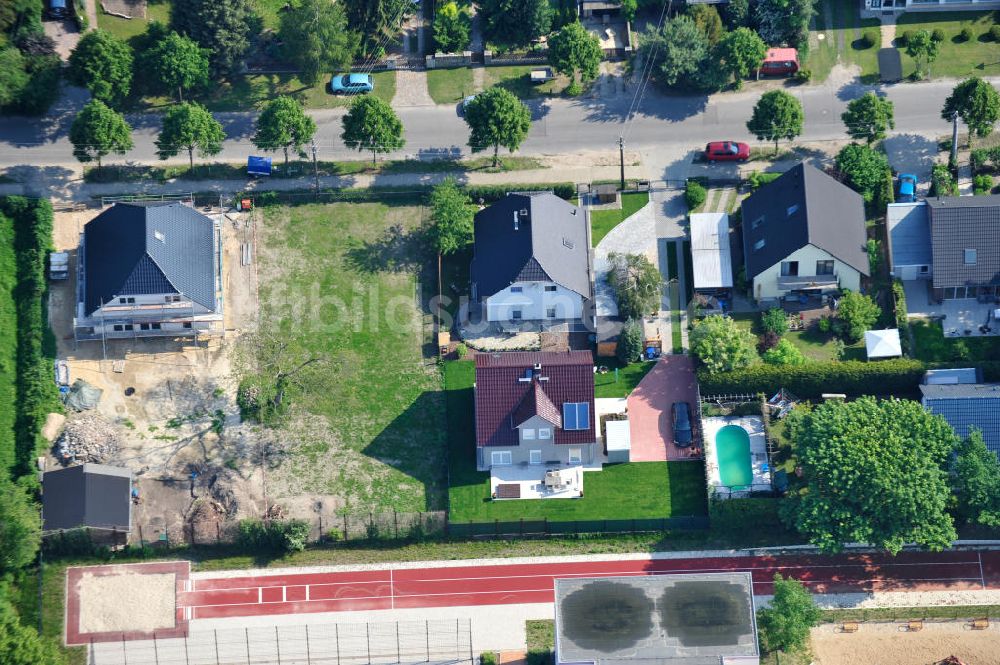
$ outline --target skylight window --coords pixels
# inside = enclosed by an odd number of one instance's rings
[[[570,403],[568,402],[563,404],[563,430],[585,430],[589,429],[589,403]]]

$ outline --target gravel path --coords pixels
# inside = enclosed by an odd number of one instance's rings
[[[656,261],[656,222],[652,204],[648,204],[614,228],[602,239],[594,250],[595,294],[597,305],[597,315],[602,316],[617,316],[617,310],[612,291],[606,280],[608,269],[608,256],[615,252],[623,253],[646,254],[651,260]]]
[[[394,107],[434,106],[435,103],[429,94],[427,86],[427,75],[425,71],[400,70],[396,71],[396,92],[392,103]]]

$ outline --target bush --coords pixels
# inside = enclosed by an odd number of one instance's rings
[[[834,330],[851,341],[856,341],[862,338],[865,331],[870,329],[876,322],[881,314],[881,310],[871,297],[857,292],[848,291],[839,299],[834,324]]]
[[[479,185],[467,187],[466,192],[474,203],[482,199],[485,204],[493,203],[505,197],[509,192],[522,191],[526,192],[535,191],[551,191],[557,196],[565,200],[569,200],[576,197],[577,193],[573,183],[552,183],[548,184],[512,185]]]
[[[811,79],[812,75],[811,70],[807,69],[799,69],[794,76],[795,80],[800,83],[808,83]]]
[[[703,186],[698,182],[694,180],[688,180],[686,184],[685,194],[685,198],[689,211],[693,211],[702,205],[705,201],[707,197],[707,192]]]
[[[946,37],[944,30],[941,28],[935,28],[932,32],[931,36],[932,40],[939,43],[945,41]]]
[[[976,148],[970,151],[970,164],[974,173],[978,173],[985,167],[987,162],[989,159],[989,151],[983,148]]]
[[[642,327],[636,320],[630,319],[624,325],[618,337],[616,348],[616,357],[621,363],[626,364],[633,362],[641,358],[643,342]]]
[[[993,186],[993,179],[991,175],[983,174],[974,176],[973,181],[973,193],[976,195],[986,195],[991,193]]]
[[[761,327],[764,332],[772,332],[778,336],[783,336],[788,330],[788,317],[784,310],[776,307],[764,311],[761,315]]]
[[[466,344],[462,343],[458,343],[456,346],[456,355],[459,360],[464,359],[468,354],[468,348]]]
[[[969,27],[963,27],[958,35],[961,42],[966,42],[971,41],[974,36],[972,29]]]
[[[310,533],[310,525],[302,520],[272,520],[266,522],[255,518],[241,520],[238,525],[239,531],[237,543],[242,550],[250,554],[276,554],[280,555],[304,550]]]
[[[897,45],[901,47],[905,47],[913,37],[914,31],[912,30],[907,30],[897,37],[896,41]]]
[[[829,333],[832,329],[832,323],[829,317],[824,316],[817,321],[817,328],[820,332],[825,334]]]
[[[762,186],[771,182],[777,179],[784,174],[780,173],[764,173],[753,171],[748,177],[748,182],[750,186],[751,190],[756,190]]]
[[[728,372],[710,372],[703,368],[698,371],[698,378],[702,394],[758,393],[773,394],[782,387],[805,399],[819,398],[823,393],[842,393],[849,396],[874,395],[891,395],[911,396],[915,394],[927,366],[920,361],[905,359],[893,359],[872,363],[857,361],[815,361],[802,366],[757,365]]]
[[[1000,43],[1000,25],[994,25],[989,28],[988,35],[990,40]]]
[[[756,347],[756,340],[753,334],[737,325],[731,318],[712,314],[697,322],[693,327],[689,335],[691,351],[704,366],[716,371],[725,371],[749,366],[759,362]]]
[[[909,328],[905,292],[901,281],[897,279],[892,282],[892,289],[895,305],[894,315],[897,328],[900,332],[901,347],[905,355],[909,355]]]
[[[861,48],[866,49],[872,48],[878,41],[878,33],[873,30],[865,30],[862,34],[862,36],[859,41]]]
[[[579,96],[583,92],[583,88],[579,81],[574,79],[564,90],[564,94],[571,97]]]
[[[762,358],[765,363],[775,365],[801,365],[806,364],[807,360],[798,348],[787,339],[781,339],[773,348],[769,349],[762,354]]]
[[[931,196],[958,196],[958,186],[947,165],[943,164],[935,164],[932,171]]]
[[[498,665],[498,660],[496,652],[490,651],[486,651],[481,653],[480,660],[480,665]]]

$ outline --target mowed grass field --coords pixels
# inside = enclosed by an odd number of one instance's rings
[[[451,523],[506,521],[546,518],[551,521],[644,519],[705,514],[707,509],[703,463],[698,462],[644,463],[608,465],[602,471],[586,473],[584,479],[584,497],[579,499],[513,500],[495,502],[490,499],[489,474],[476,471],[473,403],[474,363],[470,361],[456,361],[445,364],[445,382],[447,395],[450,479],[450,519]]]
[[[972,76],[997,76],[1000,72],[1000,44],[989,38],[988,32],[995,23],[995,12],[958,11],[954,12],[914,12],[900,15],[897,20],[897,36],[909,31],[941,29],[945,35],[944,41],[939,44],[939,55],[929,66],[931,78],[953,77],[960,78]],[[900,48],[904,76],[909,76],[916,68],[916,62],[906,54],[904,48]],[[972,32],[972,39],[965,41],[960,38],[962,28],[969,28]]]
[[[290,344],[325,355],[333,364],[326,383],[301,400],[280,438],[286,442],[288,453],[278,470],[269,473],[269,488],[289,499],[311,494],[333,496],[354,512],[398,510],[412,512],[443,509],[446,489],[445,448],[446,423],[440,371],[433,360],[424,359],[424,344],[430,333],[420,307],[419,272],[432,263],[419,236],[427,214],[422,206],[373,203],[336,203],[264,207],[259,239],[260,305],[264,330],[286,337]]]

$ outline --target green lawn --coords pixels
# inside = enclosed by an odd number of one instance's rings
[[[913,334],[915,347],[914,354],[917,359],[928,362],[988,361],[1000,359],[1000,339],[993,337],[979,337],[945,338],[940,322],[916,319],[909,322]]]
[[[138,18],[126,19],[106,14],[102,11],[99,2],[95,0],[86,0],[96,2],[98,23],[98,28],[109,32],[120,39],[128,40],[145,32],[148,23],[154,20],[164,24],[169,24],[170,1],[162,0],[158,2],[147,2],[146,19]]]
[[[807,359],[817,361],[830,361],[837,360],[835,338],[832,334],[820,332],[817,327],[813,326],[806,330],[789,331],[783,336],[800,350]],[[735,313],[730,316],[741,326],[757,335],[762,334],[759,325],[759,315],[750,313]],[[845,347],[843,360],[864,360],[866,355],[863,340]]]
[[[628,193],[621,194],[621,209],[591,210],[592,245],[596,247],[601,240],[617,225],[644,207],[648,202],[648,193],[644,192]]]
[[[880,23],[879,19],[860,19],[856,5],[841,0],[823,0],[817,4],[814,35],[823,34],[824,40],[816,40],[816,47],[812,48],[803,67],[812,70],[814,82],[821,82],[826,78],[838,59],[846,65],[856,65],[860,67],[862,80],[866,82],[875,82],[878,73],[877,52],[880,47],[880,38],[878,31]],[[875,30],[876,42],[871,48],[863,48],[859,40],[864,29]],[[824,9],[828,5],[832,23],[827,24]]]
[[[473,81],[473,71],[469,66],[451,69],[435,69],[427,72],[427,85],[430,96],[437,104],[445,104],[459,102],[467,96],[476,93]]]
[[[600,398],[626,397],[632,392],[642,379],[654,366],[654,362],[640,362],[623,365],[615,358],[599,358],[595,363],[608,367],[609,371],[605,374],[595,374],[595,397]]]
[[[559,96],[569,84],[569,78],[559,74],[556,79],[543,84],[531,84],[529,77],[530,72],[535,66],[497,66],[485,68],[485,87],[499,86],[507,89],[519,97],[525,99],[549,96]]]
[[[277,498],[311,493],[336,496],[354,511],[424,511],[445,507],[445,414],[440,371],[423,354],[428,321],[415,302],[419,279],[429,285],[433,262],[420,231],[427,221],[423,207],[374,203],[339,203],[265,207],[259,229],[260,307],[264,330],[283,335],[293,350],[326,356],[332,365],[323,386],[298,400],[284,436],[290,449],[281,467],[268,473],[268,490]]]
[[[354,98],[343,95],[334,95],[329,92],[328,87],[330,77],[326,76],[313,86],[305,86],[294,76],[286,74],[279,75],[251,75],[235,77],[232,82],[220,83],[199,99],[211,111],[232,111],[258,108],[278,95],[288,95],[299,100],[306,108],[315,109],[334,108],[348,105]],[[390,103],[395,95],[396,85],[396,73],[392,71],[374,72],[374,95]],[[168,100],[148,100],[154,105],[163,104]]]
[[[945,40],[940,44],[938,57],[930,66],[931,77],[996,76],[1000,71],[1000,44],[989,39],[987,34],[994,21],[994,12],[952,12],[913,12],[900,15],[897,20],[897,36],[908,30],[925,30],[932,31],[939,28],[945,32]],[[904,76],[910,75],[915,69],[915,63],[901,48]],[[957,38],[963,26],[971,28],[974,38],[964,43]]]
[[[451,522],[515,521],[519,519],[547,519],[555,521],[658,518],[686,515],[703,515],[707,511],[703,464],[697,462],[645,463],[609,465],[599,472],[587,473],[584,480],[584,497],[580,499],[552,500],[491,501],[489,497],[489,474],[475,470],[475,445],[473,433],[473,400],[474,364],[468,361],[458,361],[445,364],[445,382],[447,398],[450,482],[449,494]]]

